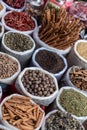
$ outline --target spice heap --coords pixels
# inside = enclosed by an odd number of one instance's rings
[[[82,90],[83,90],[87,91],[87,70],[84,69],[79,67],[80,68],[77,68],[73,67],[70,72],[69,74],[71,82],[77,87],[81,89]]]
[[[53,8],[47,8],[44,12],[42,16],[42,25],[40,29],[39,34],[40,39],[46,43],[46,44],[50,46],[58,49],[62,49],[64,50],[69,47],[78,39],[79,39],[79,34],[81,30],[83,25],[82,24],[80,21],[80,19],[76,19],[72,16],[69,16],[65,9],[61,8],[58,10],[52,7]]]
[[[59,101],[62,107],[68,112],[72,113],[74,115],[79,116],[77,117],[83,116],[87,116],[87,97],[82,94],[71,89],[66,89],[68,90],[63,90],[60,96],[60,100]]]
[[[10,32],[6,34],[5,33],[4,41],[5,45],[9,48],[11,49],[19,52],[29,50],[33,47],[33,43],[29,37],[25,35],[18,33],[14,32],[16,33]]]
[[[25,0],[3,0],[6,4],[14,8],[19,9],[23,7],[25,2]]]
[[[1,3],[0,6],[0,12],[3,8],[3,7]]]
[[[15,74],[18,70],[18,65],[17,61],[13,60],[12,58],[5,54],[0,54],[0,79],[3,79],[8,78]]]
[[[56,89],[55,83],[53,78],[47,74],[46,74],[39,70],[27,70],[24,74],[21,80],[23,84],[23,85],[28,92],[33,95],[37,96],[41,96],[46,97],[44,96],[49,96],[54,93],[54,92]]]
[[[77,47],[77,51],[81,57],[82,56],[86,61],[87,59],[87,43],[82,42],[78,44]]]
[[[35,127],[36,129],[39,125],[43,116],[43,112],[42,112],[37,104],[33,104],[30,100],[29,97],[21,96],[13,96],[13,97],[9,99],[3,104],[2,108],[2,112],[3,120],[5,120],[10,124],[16,127],[21,130],[35,130]]]
[[[5,20],[5,24],[10,27],[17,30],[22,31],[26,31],[33,30],[35,27],[35,23],[32,19],[31,16],[27,16],[24,12],[18,12],[14,11],[12,12],[7,14],[4,19]]]
[[[56,113],[49,115],[51,116],[46,119],[45,130],[83,130],[83,128],[76,119],[75,119],[68,113],[66,114],[58,110]]]
[[[63,59],[57,54],[54,52],[49,51],[45,50],[40,50],[36,55],[35,59],[38,64],[44,69],[52,73],[57,73],[61,71],[62,71],[65,66]]]

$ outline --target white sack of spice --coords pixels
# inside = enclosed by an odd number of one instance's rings
[[[66,73],[65,78],[65,79],[67,83],[67,85],[77,88],[81,90],[86,94],[87,94],[87,69],[83,69],[82,67],[77,66],[73,66],[69,68]]]
[[[0,126],[0,130],[8,130],[10,129],[6,127],[1,124]]]
[[[1,102],[0,109],[0,119],[2,124],[7,128],[9,128],[4,130],[20,130],[18,129],[23,130],[39,130],[42,125],[44,118],[45,113],[44,112],[40,107],[40,106],[30,99],[30,97],[23,96],[18,94],[13,94],[7,97]],[[35,121],[35,116],[38,119],[36,120]],[[15,98],[16,100],[16,101],[14,100]],[[23,111],[24,109],[24,113]],[[34,111],[35,110],[37,111]]]
[[[64,56],[63,56],[57,52],[56,52],[52,50],[47,49],[43,47],[38,49],[33,53],[32,60],[32,62],[34,66],[41,68],[48,71],[49,72],[53,74],[54,74],[54,75],[57,79],[58,81],[60,79],[66,70],[67,68],[67,62]]]
[[[3,83],[8,84],[9,85],[13,83],[19,74],[21,70],[21,67],[19,62],[16,58],[9,55],[5,53],[0,52],[0,82]]]
[[[64,86],[66,87],[62,87],[59,91],[58,95],[56,99],[56,104],[57,106],[61,111],[66,113],[67,112],[71,113],[71,115],[81,123],[85,121],[87,118],[87,94],[84,93],[80,90],[76,88],[68,86]]]
[[[31,36],[24,34],[18,33],[14,31],[8,31],[10,32],[6,32],[3,36],[2,41],[2,45],[1,49],[7,53],[17,58],[20,62],[22,67],[25,67],[33,52],[35,48],[35,43],[33,39],[32,40]]]
[[[78,66],[82,67],[86,69],[87,69],[87,40],[79,40],[76,42],[75,43],[70,52],[67,58],[69,62],[69,66],[75,65]]]
[[[76,119],[72,117],[70,113],[66,113],[56,109],[48,113],[45,117],[42,125],[42,129],[40,130],[64,130],[62,129],[67,130],[85,130],[81,123],[76,120]]]
[[[36,67],[28,67],[30,68],[26,68],[21,72],[16,81],[16,89],[22,94],[30,97],[37,103],[41,105],[47,106],[51,103],[52,103],[55,98],[57,97],[58,91],[58,84],[56,79],[53,75],[46,71],[40,68]]]

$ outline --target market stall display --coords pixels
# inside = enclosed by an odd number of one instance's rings
[[[58,130],[86,130],[87,118],[87,61],[87,25],[86,16],[87,11],[86,6],[87,6],[87,2],[78,1],[70,0],[58,0],[60,1],[52,0],[48,1],[44,0],[1,0],[0,3],[0,66],[0,87],[1,85],[0,94],[0,129],[9,130]]]

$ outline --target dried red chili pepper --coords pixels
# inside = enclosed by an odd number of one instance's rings
[[[35,26],[35,22],[32,20],[31,16],[27,16],[24,12],[18,12],[14,11],[6,15],[4,19],[7,26],[8,26],[17,30],[22,31],[26,31],[33,30]]]
[[[6,4],[14,8],[18,9],[23,7],[25,2],[25,0],[3,0]]]

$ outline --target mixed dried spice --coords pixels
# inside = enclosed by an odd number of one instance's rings
[[[29,16],[25,15],[27,14],[23,12],[12,11],[14,12],[9,13],[4,17],[5,23],[6,25],[14,29],[21,31],[29,31],[34,29],[35,27],[35,23],[29,14]]]
[[[44,69],[52,73],[54,73],[54,74],[59,72],[62,71],[65,66],[63,59],[56,53],[51,51],[45,50],[40,50],[36,55],[35,59],[38,64]]]
[[[23,7],[25,3],[25,0],[3,0],[6,4],[16,9],[19,9]]]
[[[14,32],[16,33],[12,32],[8,32],[10,33],[5,34],[4,41],[5,45],[9,48],[16,51],[21,52],[28,50],[29,50],[33,47],[33,43],[31,39],[26,35],[18,33]]]
[[[75,115],[79,117],[83,116],[87,116],[87,97],[84,95],[78,92],[71,89],[65,89],[67,90],[64,89],[60,95],[60,97],[59,102],[64,109],[68,112],[73,113],[71,114]]]
[[[84,130],[82,126],[83,125],[79,125],[81,124],[75,119],[70,115],[72,114],[66,113],[66,114],[58,110],[57,112],[52,114],[46,119],[45,124],[45,129],[43,130]]]
[[[87,59],[87,43],[85,42],[80,42],[77,46],[77,51],[81,57],[83,57],[86,61]]]
[[[1,3],[0,4],[0,11],[2,11],[3,7]]]
[[[38,96],[43,96],[41,97],[49,96],[54,93],[55,89],[56,91],[56,86],[53,78],[49,75],[39,70],[27,70],[24,74],[21,80],[24,87],[27,91],[28,92],[33,95]]]
[[[87,91],[87,70],[83,68],[79,67],[75,68],[77,67],[73,67],[70,71],[69,75],[70,79],[70,80],[73,84],[74,85],[78,88],[82,90],[83,90]]]

